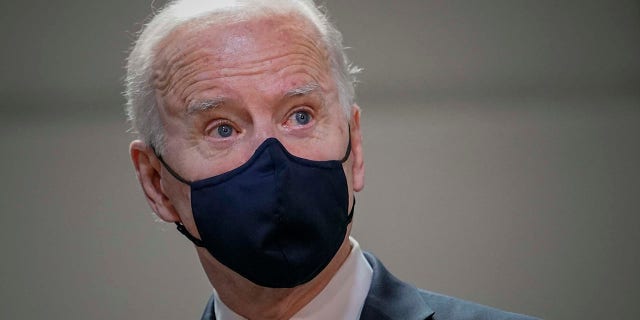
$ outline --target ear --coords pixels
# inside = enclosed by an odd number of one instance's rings
[[[352,107],[352,111],[350,123],[352,151],[353,159],[352,165],[353,183],[353,189],[357,192],[361,191],[364,187],[364,177],[365,173],[364,166],[362,144],[362,138],[360,128],[360,119],[361,109],[356,103]]]
[[[152,149],[140,140],[131,141],[130,148],[130,156],[136,171],[137,178],[143,190],[149,205],[159,218],[167,222],[175,222],[180,221],[178,213],[165,193],[161,181],[161,164]]]

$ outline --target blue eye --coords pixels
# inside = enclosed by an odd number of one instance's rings
[[[308,112],[304,111],[298,111],[293,115],[295,115],[295,119],[298,124],[301,125],[305,125],[309,123],[311,119],[311,115]]]
[[[231,136],[232,135],[234,130],[230,125],[223,124],[217,127],[217,131],[220,137],[226,138]]]

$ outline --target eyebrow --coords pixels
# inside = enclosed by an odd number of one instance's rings
[[[224,103],[226,99],[222,97],[211,98],[213,99],[200,100],[192,103],[187,107],[186,114],[189,115],[200,112],[207,111],[218,107]]]
[[[284,96],[287,97],[301,96],[308,95],[312,93],[317,91],[320,87],[317,83],[309,83],[299,87],[295,88],[287,91]]]

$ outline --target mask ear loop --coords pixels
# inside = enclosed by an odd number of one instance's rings
[[[340,161],[342,163],[346,162],[349,159],[351,151],[351,139],[350,124],[348,124],[348,135],[349,133],[348,144],[347,149],[344,156],[343,157]]]
[[[349,136],[347,149],[344,156],[340,161],[342,163],[346,162],[349,159],[351,151],[351,136],[350,125],[348,122],[348,130]],[[352,221],[356,202],[355,194],[353,197],[353,204],[345,222],[345,225],[349,225]]]
[[[345,225],[349,225],[352,221],[353,219],[354,211],[356,203],[356,199],[354,195],[353,198],[353,203],[352,208],[349,213],[346,220]]]
[[[166,163],[161,155],[158,153],[153,145],[150,145],[155,155],[171,175],[179,181],[187,185],[191,186],[192,182],[185,179],[181,176]],[[201,247],[205,247],[203,241],[195,237],[191,234],[189,232],[186,228],[182,222],[177,221],[173,223],[175,223],[178,231],[191,241],[197,246]]]
[[[151,145],[151,149],[152,149],[155,155],[167,170],[171,175],[179,181],[187,185],[191,186],[192,182],[186,179],[181,176],[166,163],[161,155],[158,153],[153,145]]]
[[[177,230],[181,233],[196,245],[196,246],[201,247],[205,247],[204,242],[190,234],[184,225],[180,222],[175,222]]]

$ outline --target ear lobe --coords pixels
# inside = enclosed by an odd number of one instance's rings
[[[356,103],[352,107],[352,116],[350,121],[351,139],[353,159],[352,165],[353,183],[353,190],[357,192],[361,191],[364,187],[364,166],[362,144],[362,138],[360,128],[360,119],[361,109]]]
[[[130,156],[136,171],[136,175],[146,197],[148,204],[157,216],[164,221],[169,222],[175,222],[180,221],[179,215],[162,188],[161,179],[161,164],[152,149],[146,145],[142,140],[136,140],[130,143]]]

